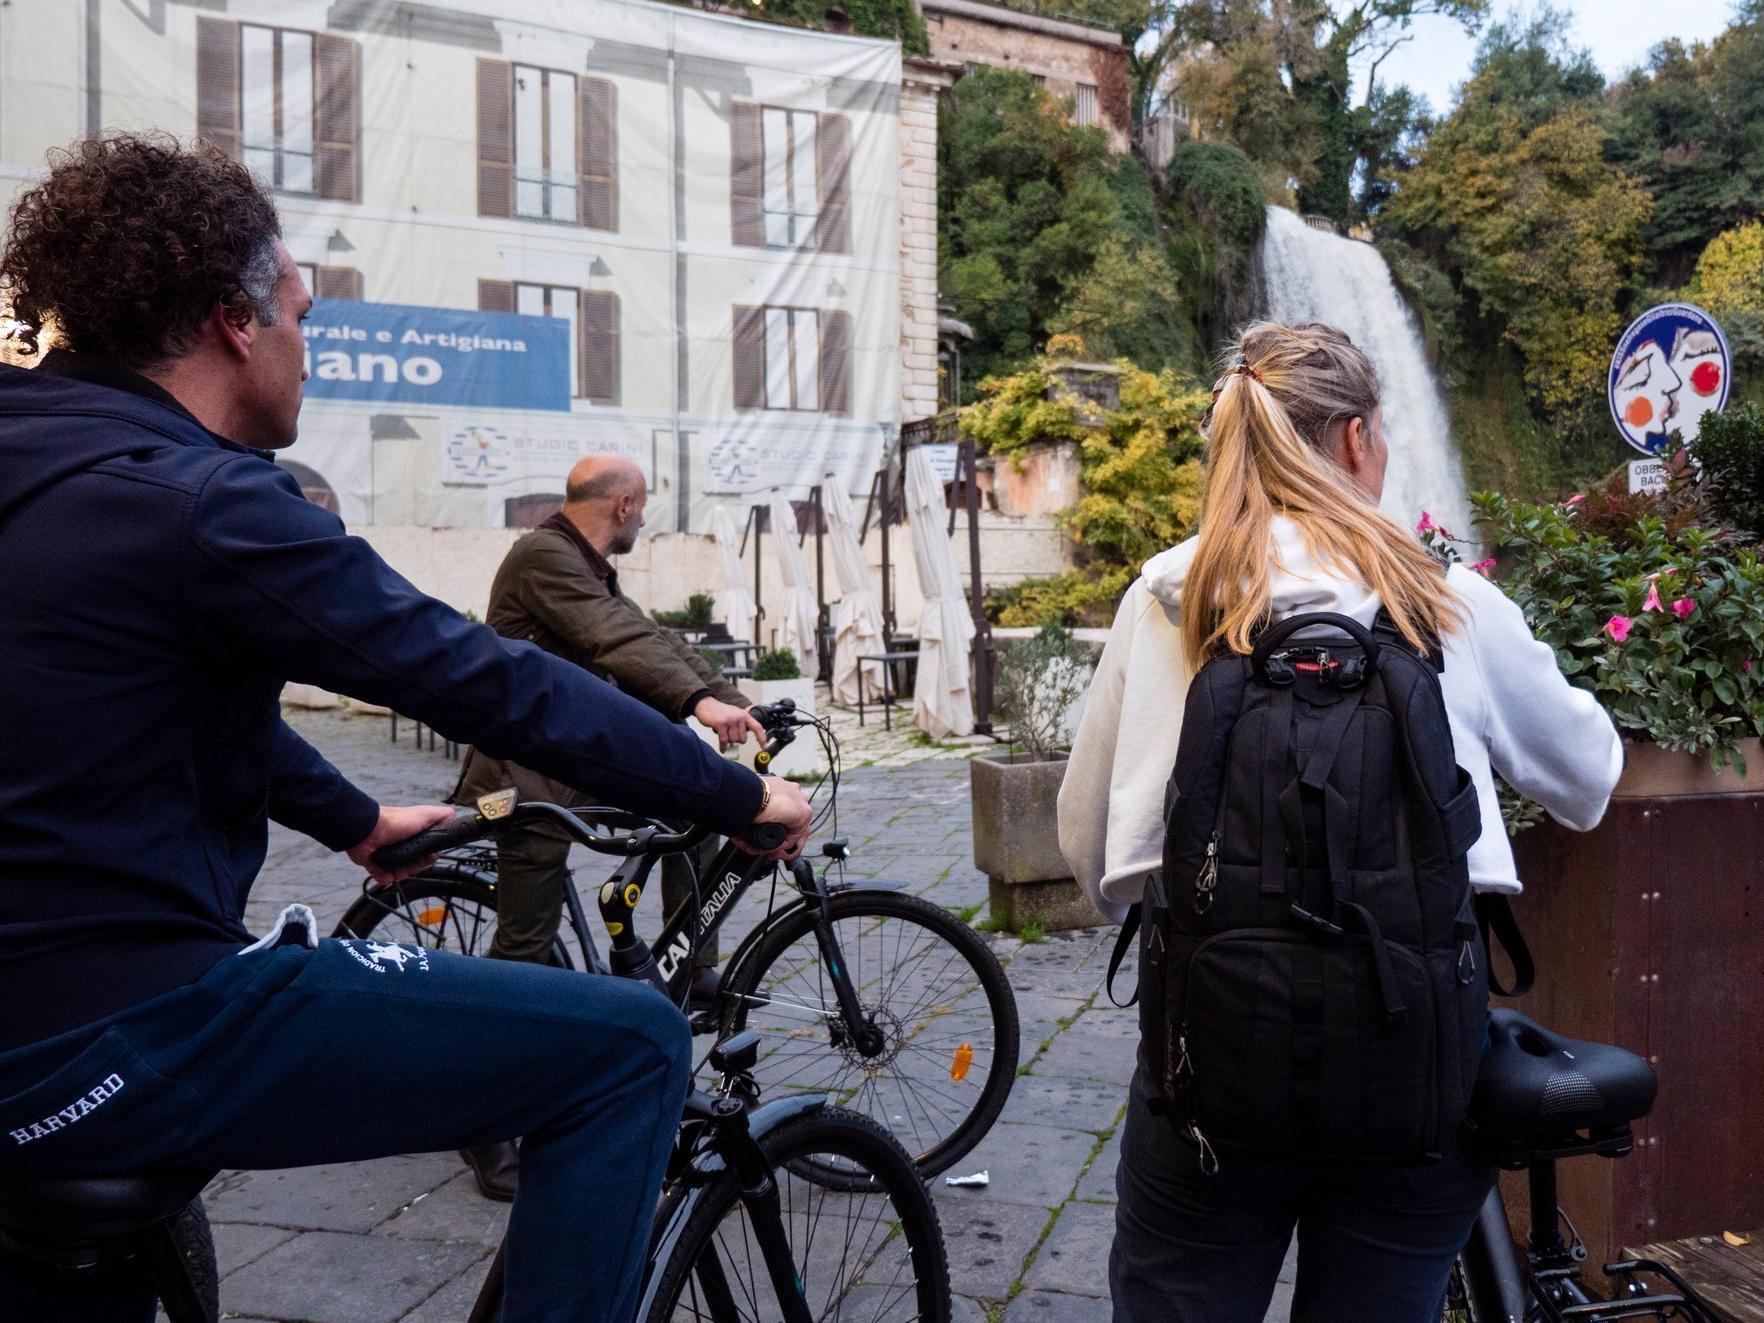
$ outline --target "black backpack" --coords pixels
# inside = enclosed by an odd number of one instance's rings
[[[1488,989],[1486,962],[1468,881],[1466,853],[1482,829],[1476,791],[1456,763],[1439,677],[1440,656],[1411,648],[1382,613],[1371,630],[1342,614],[1316,613],[1286,618],[1262,631],[1252,654],[1211,658],[1193,678],[1166,802],[1164,863],[1121,932],[1110,977],[1141,917],[1142,1060],[1153,1087],[1152,1105],[1198,1148],[1203,1170],[1234,1154],[1405,1164],[1436,1159],[1464,1117],[1484,1043]]]

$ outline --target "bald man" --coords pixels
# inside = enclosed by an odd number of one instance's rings
[[[610,558],[632,551],[644,522],[647,488],[642,471],[624,457],[592,454],[577,463],[569,475],[562,509],[512,546],[493,581],[486,623],[505,637],[532,641],[545,651],[574,662],[677,721],[690,715],[715,732],[726,749],[765,731],[746,710],[752,703],[710,663],[622,594]],[[560,924],[569,840],[557,828],[539,827],[503,835],[499,843],[498,922],[490,957],[546,964]],[[591,802],[557,781],[474,750],[469,752],[454,799],[468,805],[479,796],[512,784],[523,797],[572,806]],[[518,1159],[512,1144],[465,1152],[483,1192],[492,1198],[513,1198]],[[670,856],[662,865],[663,904],[669,914],[692,896],[686,861]],[[715,952],[702,951],[700,967],[715,965]]]

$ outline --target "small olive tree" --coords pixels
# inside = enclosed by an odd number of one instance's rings
[[[1070,631],[1057,624],[1046,625],[1034,637],[1015,644],[1003,654],[999,664],[998,695],[1010,717],[1012,742],[1022,747],[1035,762],[1048,760],[1070,740],[1070,713],[1087,687],[1092,669],[1090,649],[1076,640]]]

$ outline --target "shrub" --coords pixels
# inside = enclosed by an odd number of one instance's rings
[[[752,667],[752,678],[757,681],[798,679],[801,674],[796,654],[788,649],[775,649],[760,653]]]
[[[1764,409],[1753,403],[1731,408],[1724,413],[1708,413],[1701,418],[1698,437],[1688,445],[1691,453],[1702,467],[1709,502],[1724,519],[1753,538],[1764,538]]]
[[[998,697],[1010,717],[1013,743],[1021,745],[1036,762],[1046,760],[1069,739],[1068,717],[1087,686],[1091,671],[1091,650],[1079,643],[1066,628],[1049,624],[1034,637],[1011,646],[1000,659],[998,671]]]
[[[672,629],[704,629],[712,624],[715,607],[715,599],[713,595],[699,593],[690,596],[685,609],[678,611],[655,611],[653,616],[657,623]]]
[[[1180,143],[1166,171],[1167,190],[1184,198],[1215,237],[1242,249],[1252,248],[1261,238],[1266,222],[1266,203],[1260,175],[1251,159],[1240,149],[1229,144],[1190,139]]]

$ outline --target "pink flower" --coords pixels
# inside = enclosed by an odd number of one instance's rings
[[[1651,583],[1642,608],[1644,612],[1665,610],[1658,592],[1657,584]]]
[[[1581,504],[1586,498],[1584,493],[1577,493],[1566,499],[1565,506],[1572,507]]]
[[[1687,620],[1696,608],[1693,600],[1687,597],[1675,600],[1671,605],[1671,609],[1681,620]]]
[[[1615,642],[1622,643],[1627,640],[1632,626],[1631,618],[1619,615],[1613,615],[1607,622],[1601,632],[1607,633]]]
[[[1753,663],[1751,659],[1746,659],[1742,661],[1742,669],[1749,672],[1753,669]]]
[[[1417,534],[1433,531],[1436,527],[1429,512],[1423,510],[1421,514],[1415,530]]]
[[[1496,566],[1496,559],[1491,557],[1471,564],[1468,568],[1472,571],[1487,576]]]

